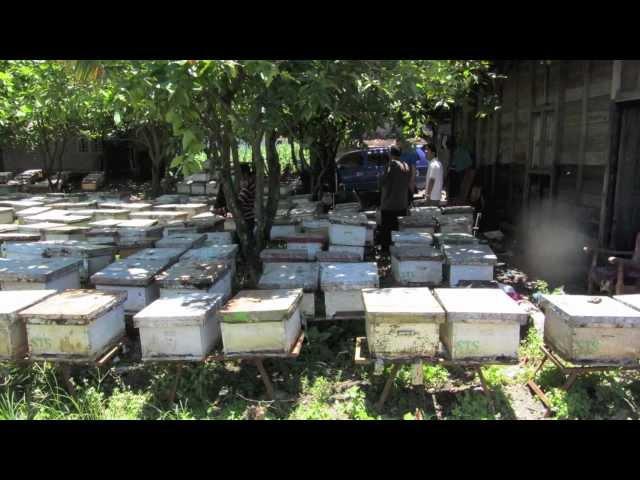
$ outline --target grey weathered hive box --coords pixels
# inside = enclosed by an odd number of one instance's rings
[[[167,265],[171,265],[176,262],[177,262],[187,249],[185,248],[146,248],[127,257],[132,260],[165,260]]]
[[[126,312],[134,313],[139,311],[159,297],[159,287],[154,280],[156,275],[171,263],[169,259],[131,259],[130,257],[113,263],[104,269],[93,275],[90,279],[97,289],[107,291],[127,291],[127,297],[124,308]]]
[[[311,233],[294,233],[280,238],[286,242],[286,249],[302,250],[307,251],[313,259],[322,249],[325,242],[325,236]]]
[[[211,245],[195,249],[188,250],[182,257],[183,260],[194,259],[206,261],[209,260],[214,261],[219,260],[229,264],[231,268],[232,276],[235,276],[236,268],[236,257],[240,246],[233,244],[235,245]]]
[[[442,283],[443,275],[443,268],[444,256],[440,250],[430,245],[415,246],[394,246],[390,247],[392,272],[395,280],[401,285],[420,284],[427,284],[438,285]]]
[[[375,288],[379,287],[379,281],[377,264],[373,262],[343,263],[323,263],[320,272],[320,288],[324,292],[326,317],[331,318],[337,314],[360,316],[364,314],[364,306],[362,302],[361,288]]]
[[[299,231],[300,231],[300,219],[284,216],[286,217],[276,217],[273,222],[270,232],[270,240],[276,240],[282,238],[283,236],[290,235]]]
[[[311,262],[315,260],[315,255],[313,255],[309,252],[305,250],[274,248],[265,249],[260,252],[260,257],[263,263],[284,262],[290,263],[295,262]]]
[[[640,357],[640,312],[625,304],[608,297],[580,295],[542,295],[540,305],[545,314],[545,323],[544,334],[545,342],[564,358],[569,361],[584,362],[624,363],[637,361]]]
[[[222,295],[224,300],[230,298],[232,285],[231,270],[228,264],[220,261],[205,262],[194,260],[183,260],[157,275],[156,280],[160,288],[160,297],[162,298],[178,296],[187,293],[196,293],[200,291],[211,294],[218,293]]]
[[[340,245],[336,245],[330,244],[328,251],[332,253],[345,253],[357,255],[359,261],[364,261],[365,246],[354,246]]]
[[[445,320],[445,313],[428,288],[389,288],[385,289],[363,289],[362,294],[365,311],[367,338],[370,352],[375,355],[392,356],[434,356],[438,353],[440,326]]]
[[[220,310],[221,330],[225,354],[259,353],[271,353],[288,354],[299,337],[301,329],[300,305],[303,293],[301,289],[294,290],[248,290],[242,291],[232,299]]]
[[[82,261],[74,259],[52,258],[42,259],[0,259],[0,289],[5,290],[44,290],[53,289],[59,291],[80,287],[80,270]]]
[[[441,339],[452,359],[468,359],[473,360],[494,359],[517,360],[520,326],[526,324],[529,315],[515,301],[500,289],[484,289],[450,288],[450,289],[434,289],[435,296],[446,312],[446,320],[441,329]]]
[[[44,230],[44,239],[48,241],[84,241],[86,238],[86,234],[90,229],[89,227],[85,227],[66,225],[64,226],[52,227]]]
[[[325,242],[329,240],[329,233],[330,223],[328,219],[322,219],[315,218],[311,219],[304,219],[302,222],[302,227],[304,232],[317,234],[324,236]]]
[[[55,290],[27,290],[25,291],[4,291],[0,292],[0,360],[14,360],[22,358],[27,354],[28,348],[26,326],[18,317],[19,312],[57,293]]]
[[[497,258],[489,246],[484,244],[470,245],[445,245],[444,250],[447,265],[449,284],[451,286],[456,286],[460,281],[467,280],[475,280],[488,281],[493,280],[494,274],[494,266],[497,262]]]
[[[467,233],[435,233],[433,236],[436,244],[443,250],[445,246],[456,245],[476,245],[481,244],[480,240],[471,234]]]
[[[393,231],[391,235],[393,244],[398,247],[413,246],[431,246],[433,243],[433,236],[431,233],[423,232],[401,231]]]
[[[471,233],[473,226],[473,214],[452,214],[450,215],[443,215],[438,219],[439,231],[442,233]]]
[[[169,298],[162,298],[155,301],[134,316],[134,326],[139,329],[142,354],[142,361],[164,360],[187,361],[202,361],[220,340],[220,328],[218,316],[218,311],[225,302],[221,294],[191,293]]]
[[[205,234],[195,234],[184,233],[180,234],[176,234],[164,237],[155,243],[156,248],[182,248],[186,249],[197,248],[203,245],[206,238]]]
[[[88,242],[70,241],[42,241],[44,242],[22,243],[7,243],[5,246],[5,254],[7,258],[26,259],[30,259],[64,257],[79,260],[81,261],[80,275],[81,279],[86,280],[90,276],[108,265],[114,260],[116,249],[112,246],[93,244]]]
[[[262,274],[258,283],[258,288],[274,290],[281,289],[295,289],[300,288],[308,292],[312,292],[318,290],[319,267],[316,262],[299,262],[295,263],[265,263]]]
[[[126,296],[125,292],[104,292],[93,290],[68,290],[50,297],[19,313],[19,317],[26,323],[30,355],[31,359],[82,360],[92,361],[96,359],[125,334],[124,310],[123,306]]]
[[[48,206],[44,206],[40,207],[34,207],[20,210],[16,213],[19,223],[24,223],[23,220],[25,217],[29,217],[50,211],[52,208]]]
[[[399,230],[402,232],[413,232],[434,233],[436,226],[436,220],[432,216],[420,215],[411,215],[398,218]]]
[[[375,222],[369,221],[364,213],[337,212],[339,213],[329,213],[330,228],[329,226],[329,238],[331,244],[363,247],[364,246],[372,243],[373,239],[373,230],[375,227]]]

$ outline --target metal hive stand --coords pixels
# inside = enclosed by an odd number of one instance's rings
[[[277,358],[286,359],[296,359],[300,354],[305,336],[302,331],[288,354],[276,353],[248,353],[228,354],[218,353],[207,356],[201,361],[214,361],[218,362],[231,361],[237,362],[246,361],[252,362],[258,370],[269,400],[275,400],[275,391],[269,375],[264,365],[264,360]],[[169,395],[169,402],[174,403],[177,389],[182,373],[182,369],[184,362],[178,362],[176,365],[176,372],[172,386]]]
[[[547,417],[551,415],[553,411],[552,404],[539,385],[535,382],[535,378],[546,362],[548,360],[558,367],[565,378],[565,382],[561,388],[568,392],[574,385],[578,377],[593,372],[603,372],[615,370],[640,370],[640,364],[624,363],[620,362],[598,363],[584,363],[577,365],[570,365],[562,359],[547,346],[541,346],[540,348],[544,356],[536,368],[531,379],[527,381],[527,385],[532,391],[541,401],[545,407]]]
[[[376,404],[378,410],[382,409],[389,395],[400,366],[409,364],[422,363],[444,366],[455,366],[472,368],[475,371],[479,378],[483,392],[487,398],[492,409],[495,411],[495,404],[493,398],[492,392],[487,383],[482,372],[482,367],[486,365],[512,365],[517,364],[517,359],[491,359],[469,360],[448,360],[445,355],[429,356],[418,356],[388,357],[363,355],[363,343],[366,344],[366,337],[357,337],[355,341],[355,350],[354,361],[356,365],[365,365],[380,361],[392,364],[392,367],[386,381],[382,392]]]

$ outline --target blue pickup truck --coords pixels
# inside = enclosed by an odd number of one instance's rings
[[[389,148],[372,148],[352,151],[342,154],[336,161],[336,191],[377,191],[379,187],[379,179],[382,174],[389,159]],[[424,189],[427,167],[427,161],[419,159],[416,165],[417,171],[417,176],[416,181],[418,189]]]

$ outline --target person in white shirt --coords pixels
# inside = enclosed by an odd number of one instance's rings
[[[426,176],[426,193],[427,199],[438,203],[441,200],[443,184],[443,168],[441,163],[438,159],[436,150],[434,145],[430,143],[425,145],[429,160],[429,164]]]

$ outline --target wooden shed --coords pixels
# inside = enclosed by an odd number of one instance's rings
[[[619,249],[632,250],[636,233],[640,231],[640,60],[563,60],[551,61],[528,60],[495,62],[498,70],[507,77],[495,82],[500,108],[483,118],[477,118],[476,111],[489,93],[479,93],[465,106],[455,110],[451,124],[455,145],[466,145],[470,152],[486,198],[494,211],[500,212],[500,220],[516,225],[524,236],[538,242],[551,242],[557,256],[580,250],[583,241]]]

